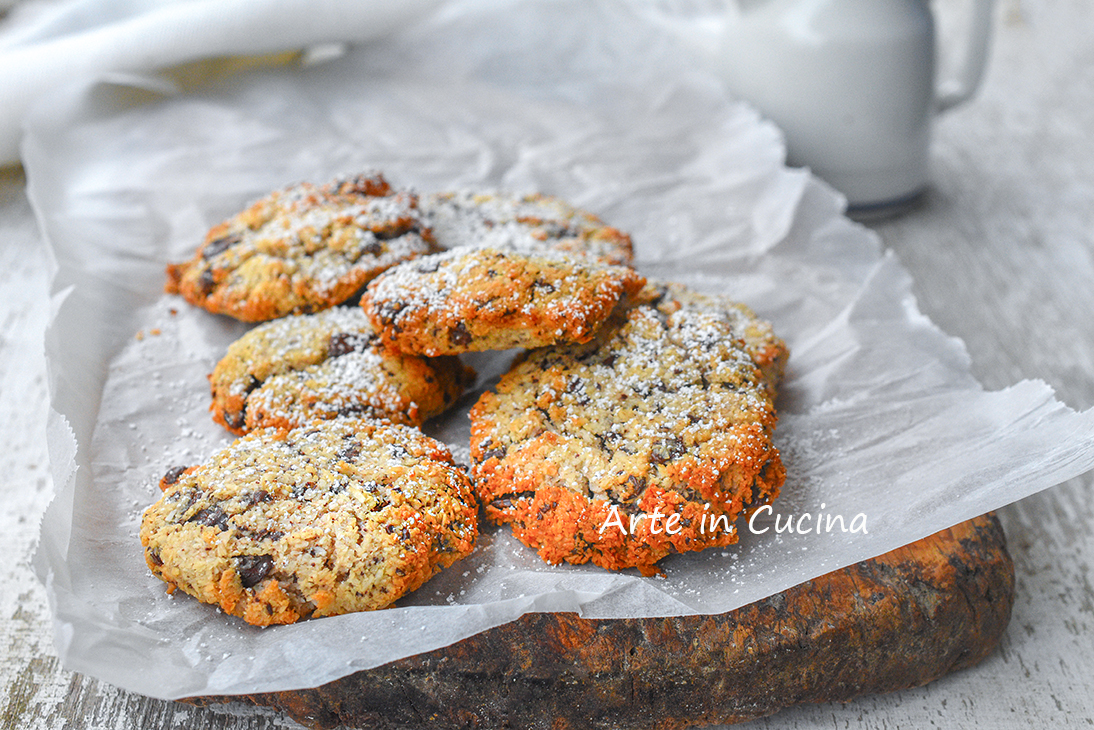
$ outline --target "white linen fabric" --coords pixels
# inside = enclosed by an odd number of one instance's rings
[[[108,74],[149,73],[186,62],[209,58],[257,55],[304,49],[312,45],[337,42],[362,42],[381,37],[421,17],[439,5],[441,0],[401,0],[394,2],[363,0],[344,2],[337,0],[75,0],[23,7],[0,37],[0,165],[17,162],[22,121],[34,102],[78,77],[100,78]]]

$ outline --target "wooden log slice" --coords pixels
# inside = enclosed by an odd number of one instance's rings
[[[918,686],[980,661],[992,651],[1008,623],[1014,595],[1014,572],[1001,527],[993,514],[965,522],[889,553],[825,575],[758,602],[724,614],[650,619],[583,620],[572,613],[530,614],[447,647],[353,674],[314,689],[223,698],[192,698],[198,705],[239,699],[278,708],[308,727],[429,728],[671,729],[750,720],[799,703],[846,701],[861,695]]]

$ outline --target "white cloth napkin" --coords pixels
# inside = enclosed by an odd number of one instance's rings
[[[18,162],[22,120],[37,98],[81,76],[149,72],[205,58],[275,53],[335,42],[361,42],[378,38],[423,16],[440,4],[441,0],[65,0],[55,3],[39,3],[20,8],[0,32],[0,165]]]

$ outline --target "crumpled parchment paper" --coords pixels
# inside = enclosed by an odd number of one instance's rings
[[[59,653],[67,667],[157,698],[262,692],[316,686],[349,673],[443,646],[532,611],[573,611],[592,618],[725,612],[840,567],[880,554],[1094,468],[1094,412],[1076,413],[1057,401],[1045,383],[1024,381],[1002,392],[985,392],[973,378],[962,343],[941,332],[916,309],[909,276],[868,231],[842,218],[839,196],[801,170],[787,170],[779,131],[725,93],[661,28],[616,2],[455,4],[433,22],[321,66],[286,68],[230,79],[200,95],[164,97],[137,79],[108,79],[55,96],[31,118],[23,151],[32,200],[57,263],[47,349],[52,399],[50,446],[57,494],[44,519],[36,565],[53,605]],[[865,529],[777,533],[774,515],[764,515],[734,548],[666,558],[663,578],[577,566],[547,566],[503,530],[486,529],[475,552],[390,609],[263,629],[248,626],[180,594],[170,598],[145,567],[137,535],[142,511],[157,498],[156,482],[168,467],[202,461],[230,438],[209,419],[206,375],[244,325],[197,310],[162,292],[164,263],[188,258],[207,228],[273,188],[370,168],[423,191],[471,185],[558,194],[633,233],[641,272],[733,295],[771,320],[792,349],[776,437],[789,472],[777,516],[836,515]],[[471,396],[427,430],[466,457]],[[508,353],[469,357],[480,373],[479,392],[508,365]]]

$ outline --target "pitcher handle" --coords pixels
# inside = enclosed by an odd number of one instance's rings
[[[956,78],[940,83],[936,95],[936,111],[942,112],[968,100],[977,90],[983,78],[989,51],[992,23],[994,0],[975,0],[972,13],[963,66]]]

